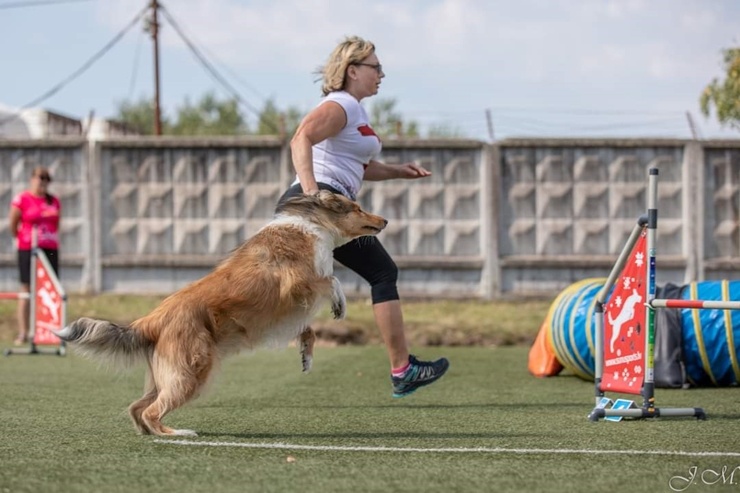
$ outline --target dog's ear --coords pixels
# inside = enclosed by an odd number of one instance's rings
[[[338,213],[347,213],[353,210],[357,207],[355,203],[341,194],[330,192],[331,191],[322,190],[316,197],[318,198],[322,206],[323,207]]]
[[[333,204],[337,201],[337,194],[327,190],[321,190],[311,197],[319,204],[324,207],[331,209],[333,208]]]
[[[336,195],[332,192],[327,190],[319,190],[319,191],[315,196],[322,201],[322,202],[330,199],[334,197]]]
[[[301,194],[292,196],[279,202],[276,208],[276,214],[289,213],[296,210],[296,208],[307,208],[305,207],[314,208],[320,206],[321,203],[317,195],[309,194]]]

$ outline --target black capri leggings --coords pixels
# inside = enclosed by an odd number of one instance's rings
[[[31,250],[18,250],[18,263],[20,284],[30,285],[31,271]],[[52,268],[57,275],[59,272],[59,258],[57,249],[47,249],[43,248],[42,250],[44,251],[50,263]]]
[[[335,260],[364,278],[370,284],[372,303],[376,304],[399,299],[397,288],[398,269],[395,263],[375,235],[355,239],[346,244],[341,246],[334,250],[333,255]],[[290,187],[279,200],[278,206],[288,199],[303,193],[299,183]],[[324,183],[318,183],[319,189],[326,190],[336,193],[341,193],[332,187]]]

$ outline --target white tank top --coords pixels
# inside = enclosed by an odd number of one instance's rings
[[[351,199],[355,200],[362,184],[365,168],[370,161],[377,158],[382,148],[381,141],[370,126],[368,116],[362,105],[351,95],[344,91],[337,91],[329,94],[318,105],[331,101],[337,102],[344,110],[347,118],[346,126],[336,135],[314,145],[312,149],[314,175],[317,182],[325,183],[338,190]],[[298,177],[293,184],[299,183]]]

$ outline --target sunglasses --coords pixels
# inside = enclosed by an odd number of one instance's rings
[[[38,177],[41,181],[50,182],[52,181],[51,177],[48,175],[39,175]]]
[[[379,64],[373,64],[357,62],[358,63],[353,63],[353,65],[360,66],[366,66],[375,69],[378,74],[382,74],[383,73],[383,69],[382,64],[378,63]]]

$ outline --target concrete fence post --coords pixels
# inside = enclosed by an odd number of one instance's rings
[[[704,187],[705,183],[704,174],[704,154],[702,145],[696,141],[690,141],[684,147],[682,169],[682,175],[684,195],[682,214],[685,219],[685,229],[683,250],[686,260],[686,268],[683,282],[703,281],[705,276],[704,265]]]

